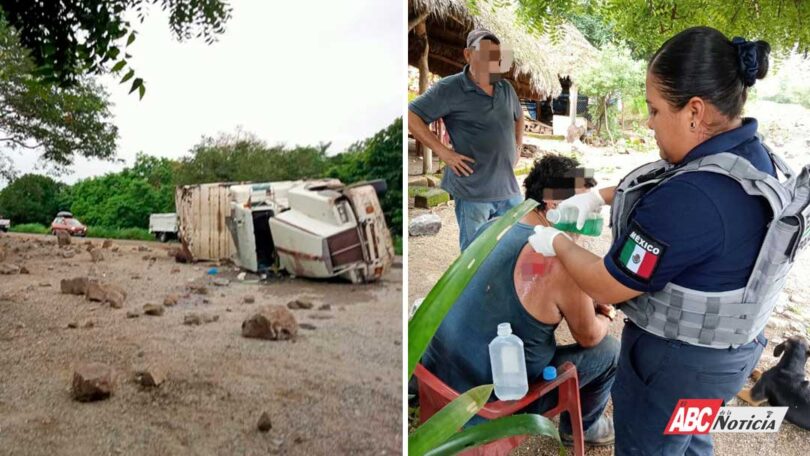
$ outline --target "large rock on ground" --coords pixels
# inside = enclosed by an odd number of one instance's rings
[[[127,296],[126,292],[119,286],[111,284],[106,284],[93,281],[89,281],[85,295],[87,300],[92,301],[96,301],[110,304],[111,307],[116,308],[122,308]]]
[[[308,301],[300,300],[296,299],[296,300],[291,301],[287,304],[287,308],[295,310],[300,309],[312,309],[314,305],[313,304],[312,302]]]
[[[263,308],[257,313],[243,321],[242,326],[242,336],[249,338],[256,338],[272,340],[283,340],[294,339],[297,335],[298,325],[294,316],[288,309],[282,306],[272,305]]]
[[[4,263],[0,264],[0,275],[9,275],[16,274],[20,272],[20,267],[16,265],[12,264],[7,264]]]
[[[154,363],[136,373],[136,382],[145,387],[156,387],[161,385],[167,378],[167,368],[161,363]]]
[[[91,261],[95,263],[102,261],[103,261],[104,257],[102,250],[94,248],[94,249],[89,250],[89,252],[91,256]]]
[[[67,232],[63,231],[56,231],[57,243],[59,247],[63,247],[71,245],[71,237]]]
[[[88,277],[77,277],[79,278],[67,279],[62,279],[60,283],[61,289],[61,293],[66,294],[83,295],[86,293],[89,281]]]
[[[434,235],[438,233],[442,225],[441,219],[437,214],[429,213],[415,217],[409,224],[408,231],[410,236],[419,236]]]
[[[163,315],[164,311],[164,307],[161,305],[152,303],[148,303],[143,306],[144,315],[159,316]]]
[[[75,400],[82,402],[94,401],[108,398],[113,393],[114,384],[113,371],[109,366],[99,363],[83,363],[76,368],[74,372],[72,384],[72,395]]]

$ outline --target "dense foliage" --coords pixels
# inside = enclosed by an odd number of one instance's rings
[[[61,169],[71,164],[76,155],[103,159],[111,157],[115,151],[118,132],[112,122],[107,95],[101,87],[89,78],[82,78],[70,87],[63,88],[41,81],[33,76],[34,64],[19,43],[16,35],[0,18],[0,131],[0,147],[11,149],[29,149],[40,154],[47,163]],[[15,175],[11,166],[0,167],[1,177],[9,180]]]
[[[57,182],[50,177],[34,174],[26,174],[15,180],[0,192],[0,215],[11,220],[12,224],[31,223],[37,223],[49,226],[55,215],[59,210],[65,209],[64,193],[65,185]]]

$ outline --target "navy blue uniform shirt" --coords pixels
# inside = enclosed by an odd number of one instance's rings
[[[639,202],[631,214],[626,234],[614,240],[609,253],[604,260],[607,269],[612,276],[629,288],[645,292],[659,291],[669,282],[700,291],[727,291],[746,287],[773,213],[765,198],[748,195],[738,183],[729,177],[709,172],[690,172],[675,177],[649,191]],[[756,119],[746,118],[740,127],[717,135],[700,144],[688,153],[681,164],[716,153],[728,152],[744,157],[758,169],[775,176],[775,171],[772,161],[756,135],[758,125]],[[649,243],[658,249],[659,255],[644,256]]]

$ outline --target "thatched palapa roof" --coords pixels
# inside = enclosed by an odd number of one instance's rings
[[[559,79],[569,77],[574,80],[596,56],[598,52],[573,25],[567,24],[556,30],[557,40],[553,42],[549,34],[539,34],[528,29],[517,17],[515,6],[508,5],[495,8],[486,0],[478,0],[478,15],[473,16],[467,7],[466,0],[408,0],[409,14],[409,24],[425,15],[429,48],[428,66],[431,72],[443,76],[459,72],[464,64],[463,50],[466,46],[466,34],[476,27],[483,27],[490,30],[512,49],[514,56],[513,68],[503,76],[512,82],[521,98],[538,99],[558,95],[562,90]],[[425,44],[416,36],[415,29],[409,32],[408,49],[409,64],[416,66]]]

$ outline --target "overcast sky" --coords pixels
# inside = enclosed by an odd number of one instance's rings
[[[178,43],[170,32],[166,14],[154,7],[144,23],[137,26],[138,37],[131,47],[131,63],[147,86],[144,100],[127,93],[130,84],[119,85],[116,78],[104,76],[101,81],[111,95],[112,112],[120,133],[118,156],[131,166],[137,152],[173,158],[181,157],[204,136],[236,131],[237,127],[255,134],[269,143],[310,144],[332,141],[331,153],[335,153],[385,127],[401,114],[405,98],[406,73],[404,57],[404,13],[402,0],[306,0],[280,3],[263,0],[232,0],[233,16],[220,40],[209,47],[201,39]],[[61,180],[72,183],[78,179],[120,169],[123,165],[94,160],[76,159],[72,174],[61,176]],[[10,152],[16,167],[23,173],[36,169],[36,154]]]

